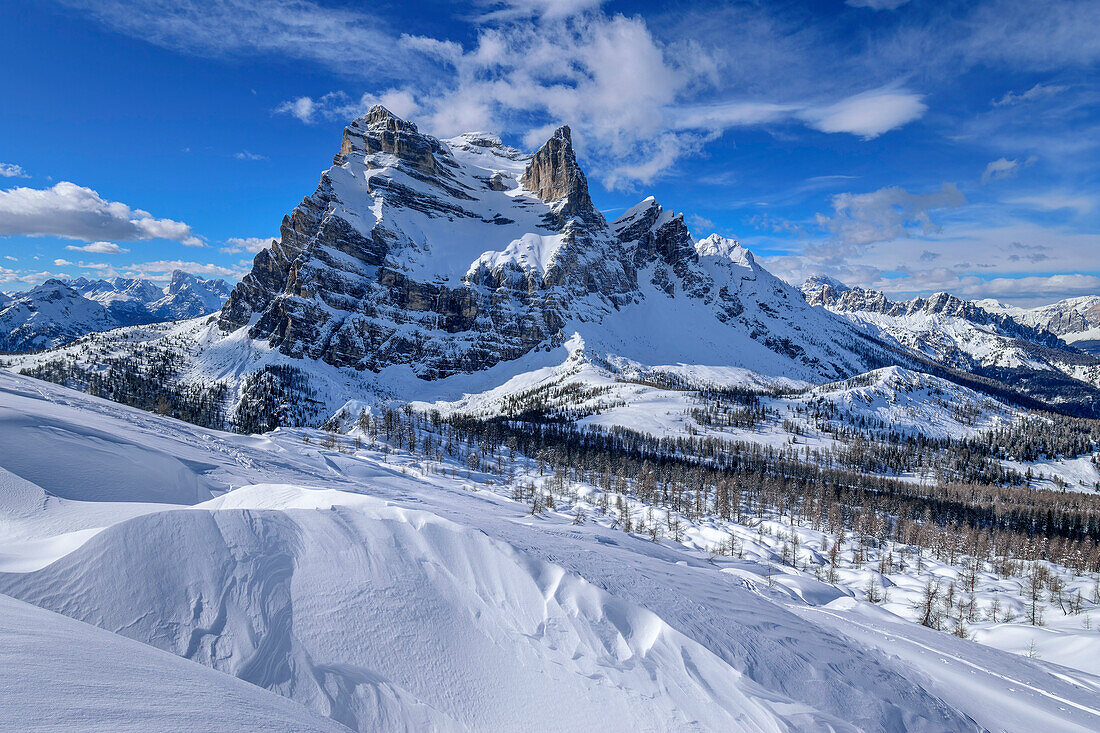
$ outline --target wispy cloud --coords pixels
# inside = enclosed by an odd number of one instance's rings
[[[265,155],[253,153],[247,150],[238,152],[234,156],[236,159],[246,161],[259,161],[269,159]]]
[[[1055,95],[1065,91],[1069,87],[1062,85],[1045,85],[1040,83],[1022,92],[1007,92],[1000,98],[992,102],[993,106],[998,107],[1009,106],[1032,101]]]
[[[366,93],[355,99],[341,91],[329,92],[317,98],[302,96],[282,103],[275,108],[275,113],[290,115],[309,125],[321,119],[346,121],[361,115],[375,104],[381,104],[400,117],[408,118],[417,114],[421,110],[410,91],[398,89],[389,89],[378,94]]]
[[[1071,210],[1083,215],[1095,209],[1099,200],[1096,196],[1072,192],[1051,191],[1022,196],[1011,199],[1007,202],[1041,211],[1048,211]]]
[[[5,163],[0,163],[0,177],[14,178],[24,178],[29,177],[25,170],[20,165]]]
[[[249,57],[259,53],[312,62],[322,65],[342,75],[377,78],[403,78],[425,69],[399,51],[398,34],[391,30],[383,17],[360,9],[326,7],[310,0],[206,0],[202,2],[178,2],[174,0],[57,0],[63,4],[83,12],[116,31],[158,46],[203,57]]]
[[[982,185],[986,185],[994,181],[1005,179],[1016,175],[1021,169],[1036,163],[1037,156],[1030,156],[1022,162],[1016,159],[1009,159],[1002,157],[990,162],[985,168],[981,177],[981,181]]]
[[[859,247],[904,236],[916,228],[926,235],[938,230],[931,217],[932,211],[957,207],[966,203],[965,197],[954,183],[944,183],[939,191],[926,194],[914,194],[900,187],[886,187],[873,192],[860,194],[845,193],[834,196],[831,201],[834,212],[831,216],[819,214],[816,219],[819,226],[832,234],[840,244],[850,247]]]
[[[869,8],[875,10],[895,10],[910,1],[908,0],[846,0],[846,4],[853,7]]]

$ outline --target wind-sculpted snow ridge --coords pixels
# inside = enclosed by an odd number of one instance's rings
[[[815,719],[811,711],[780,702],[648,611],[613,597],[560,567],[532,558],[429,513],[391,507],[368,497],[271,485],[246,487],[189,511],[152,514],[114,526],[46,570],[4,580],[8,593],[149,643],[295,699],[356,730],[581,729],[598,719],[610,730],[730,729],[779,730]]]
[[[1093,730],[1100,719],[1094,700],[1097,680],[1089,675],[921,629],[852,596],[869,570],[844,570],[835,586],[793,568],[778,569],[781,524],[761,515],[769,531],[708,518],[689,526],[681,540],[651,541],[617,528],[592,505],[594,486],[581,486],[572,502],[592,519],[577,525],[562,493],[559,508],[533,517],[526,504],[508,499],[509,487],[447,459],[441,464],[377,445],[325,447],[323,430],[279,430],[260,438],[207,431],[22,377],[0,374],[0,394],[34,422],[81,427],[87,444],[143,445],[158,452],[178,443],[177,458],[239,488],[192,506],[83,500],[76,485],[66,501],[9,472],[0,495],[0,515],[13,539],[1,548],[0,592],[105,629],[82,659],[97,653],[110,631],[256,684],[353,728],[374,729],[647,730],[977,730]],[[733,531],[744,547],[740,558],[707,553]],[[6,671],[30,664],[26,655],[0,643],[0,663]],[[922,388],[901,374],[881,377],[898,390]],[[807,536],[801,551],[812,563],[820,538]],[[173,679],[170,666],[143,672],[152,679]],[[552,486],[527,460],[527,480]],[[627,499],[637,521],[654,512]],[[57,434],[45,432],[41,451],[49,453]],[[106,665],[94,679],[127,671]],[[0,440],[21,428],[0,423]],[[525,458],[515,455],[513,469],[523,471]],[[40,628],[66,629],[45,620]],[[207,702],[193,701],[196,716]]]
[[[180,730],[216,733],[233,730],[259,730],[290,733],[305,731],[347,731],[345,727],[283,697],[138,642],[0,594],[0,656],[5,674],[0,689],[0,729],[9,731],[48,730],[77,730],[89,733],[111,733]]]

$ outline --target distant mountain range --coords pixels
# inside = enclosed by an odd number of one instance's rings
[[[1026,309],[1004,305],[993,299],[976,301],[977,305],[991,312],[1007,314],[1020,323],[1045,329],[1060,336],[1064,341],[1078,348],[1094,354],[1100,354],[1100,296],[1093,295],[1065,299],[1052,304]]]
[[[145,279],[114,278],[109,280],[80,278],[70,280],[52,279],[27,291],[8,295],[0,294],[0,351],[11,352],[35,351],[65,344],[91,332],[107,331],[119,327],[198,317],[217,311],[228,297],[231,288],[226,282],[216,279],[207,280],[176,269],[167,285],[160,285]]]
[[[1047,329],[1048,320],[1037,318],[1024,319],[1012,310],[1031,314],[1023,309],[990,308],[991,301],[971,302],[943,292],[924,297],[894,301],[879,291],[847,286],[832,278],[817,277],[806,280],[801,289],[807,301],[845,318],[867,333],[947,367],[995,380],[1052,405],[1082,402],[1094,404],[1100,393],[1100,359],[1064,341],[1065,337]]]

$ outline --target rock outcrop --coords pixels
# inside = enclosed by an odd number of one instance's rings
[[[552,137],[534,154],[521,180],[525,188],[533,193],[544,202],[555,203],[554,212],[557,217],[580,217],[602,222],[602,216],[594,209],[590,196],[586,177],[577,163],[569,126],[562,126],[556,130]]]

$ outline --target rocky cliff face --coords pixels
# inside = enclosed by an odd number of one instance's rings
[[[533,155],[521,180],[525,188],[533,193],[542,201],[555,204],[553,210],[556,220],[563,221],[569,217],[578,217],[591,220],[595,223],[603,223],[603,217],[594,208],[590,198],[586,177],[577,163],[571,140],[571,132],[569,126],[562,126],[556,130],[553,136]]]
[[[628,297],[629,285],[601,216],[593,208],[565,130],[533,157],[506,147],[495,137],[480,132],[443,142],[418,132],[416,126],[378,106],[346,128],[340,151],[315,192],[283,220],[280,242],[258,254],[251,272],[237,285],[219,320],[225,330],[249,325],[251,337],[265,339],[286,354],[320,359],[335,365],[374,370],[405,363],[426,379],[483,368],[562,340],[566,313],[582,299],[590,310],[611,309]],[[538,190],[529,192],[519,180]]]
[[[247,327],[250,337],[265,340],[286,355],[319,359],[337,366],[378,371],[393,365],[407,365],[418,376],[429,379],[478,370],[565,342],[576,331],[585,336],[591,350],[630,350],[631,340],[620,337],[639,325],[628,315],[672,299],[702,321],[684,326],[706,332],[707,322],[733,329],[727,342],[718,338],[721,353],[696,349],[699,359],[727,360],[746,334],[761,351],[758,361],[778,360],[781,369],[803,376],[838,376],[867,366],[866,339],[839,320],[810,310],[799,295],[767,273],[735,241],[712,238],[697,246],[682,220],[648,198],[610,226],[593,205],[585,176],[577,162],[568,127],[561,127],[534,155],[518,152],[490,133],[470,133],[448,140],[436,140],[379,106],[345,128],[339,152],[315,191],[283,220],[280,240],[257,255],[251,272],[236,286],[218,321],[225,331]],[[806,340],[797,322],[802,315],[826,324],[816,331],[837,337]],[[655,330],[644,337],[659,340]]]

